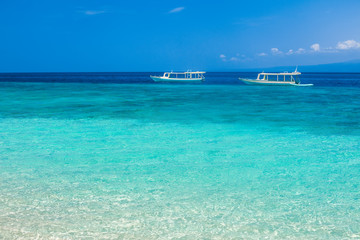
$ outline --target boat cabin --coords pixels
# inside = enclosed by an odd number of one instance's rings
[[[205,77],[202,75],[206,73],[204,72],[196,71],[198,72],[165,72],[163,76],[164,78],[181,79],[186,79],[199,78],[201,79]]]
[[[150,76],[150,78],[154,80],[156,82],[161,82],[165,81],[172,82],[178,81],[179,82],[198,82],[206,80],[204,76],[205,72],[199,71],[194,71],[196,72],[190,71],[186,71],[188,72],[166,72],[161,76]]]
[[[296,83],[296,84],[300,83],[299,79],[299,75],[301,75],[301,73],[296,71],[291,73],[286,72],[282,73],[259,73],[256,80],[268,81],[275,82],[287,82]]]

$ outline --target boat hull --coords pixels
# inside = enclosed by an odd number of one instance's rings
[[[313,84],[302,84],[293,82],[283,81],[267,81],[263,80],[249,79],[239,78],[239,80],[246,84],[251,85],[259,85],[276,86],[313,86]]]
[[[205,80],[205,78],[170,78],[155,76],[150,76],[151,79],[156,82],[201,82]]]

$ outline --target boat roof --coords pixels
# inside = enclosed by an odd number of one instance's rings
[[[259,75],[301,75],[301,73],[299,72],[295,72],[287,73],[289,72],[275,73],[266,73],[262,72],[264,73],[259,73]]]
[[[204,74],[207,72],[201,71],[188,71],[184,72],[166,72],[164,73],[177,74],[184,74],[189,73],[194,74],[195,73],[200,74]]]

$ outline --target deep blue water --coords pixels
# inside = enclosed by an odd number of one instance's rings
[[[302,75],[302,83],[314,83],[314,87],[271,87],[242,85],[237,77],[256,77],[256,73],[206,73],[206,82],[199,84],[154,84],[149,77],[150,73],[64,73],[38,74],[0,74],[0,238],[9,239],[25,238],[96,239],[166,239],[171,238],[194,239],[337,239],[360,238],[360,74],[344,73],[306,73]]]
[[[156,72],[146,72],[136,73],[130,72],[132,73],[0,73],[0,82],[53,82],[66,83],[70,82],[79,83],[115,83],[130,84],[128,83],[154,84],[152,80],[148,77],[151,75],[161,75],[164,73]],[[360,73],[302,73],[301,77],[302,83],[312,83],[318,86],[329,86],[344,87],[348,86],[353,87],[360,87]],[[253,72],[211,72],[206,74],[206,80],[202,85],[217,84],[242,84],[238,79],[239,77],[246,78],[256,78],[257,73]]]

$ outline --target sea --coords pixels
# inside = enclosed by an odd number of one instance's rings
[[[255,78],[257,74],[249,72],[211,72],[205,74],[205,82],[197,84],[154,83],[148,76],[161,73],[0,73],[0,239],[360,239],[360,73],[302,73],[302,83],[313,83],[314,87],[280,87],[243,85],[238,77]]]

